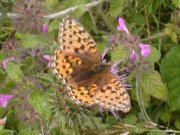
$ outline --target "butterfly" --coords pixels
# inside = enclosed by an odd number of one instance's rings
[[[126,89],[123,84],[118,78],[117,76],[110,72],[110,64],[103,63],[102,58],[101,60],[101,55],[98,50],[95,42],[88,32],[86,32],[84,28],[77,20],[70,16],[69,16],[62,20],[64,21],[60,25],[58,39],[59,44],[59,48],[55,50],[54,54],[52,57],[52,69],[55,74],[62,82],[66,87],[67,91],[74,103],[88,106],[97,105],[105,109],[112,110],[119,110],[123,112],[129,112],[131,108],[130,97]]]

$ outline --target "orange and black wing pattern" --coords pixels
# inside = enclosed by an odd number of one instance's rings
[[[124,112],[128,112],[131,106],[130,101],[129,95],[122,82],[114,75],[109,71],[102,68],[100,71],[98,69],[103,63],[101,59],[101,55],[98,50],[95,42],[93,39],[80,23],[72,17],[67,16],[60,25],[59,32],[58,40],[59,44],[59,48],[55,50],[55,52],[52,58],[52,67],[53,71],[56,75],[62,82],[62,83],[66,85],[67,90],[71,98],[75,103],[83,105],[83,104],[88,106],[97,105],[106,109],[116,110],[120,110]]]

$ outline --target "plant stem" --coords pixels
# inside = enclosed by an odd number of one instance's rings
[[[136,95],[140,109],[143,116],[144,120],[151,122],[151,120],[147,114],[145,109],[142,96],[142,92],[140,88],[140,84],[141,84],[139,73],[137,76],[136,85]]]

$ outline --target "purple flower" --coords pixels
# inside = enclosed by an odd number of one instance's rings
[[[7,106],[8,101],[12,99],[14,96],[12,95],[4,95],[0,94],[0,106],[4,108]]]
[[[8,58],[3,61],[2,64],[3,68],[6,69],[8,63],[14,60],[15,58],[13,56],[12,58]]]
[[[119,117],[115,112],[114,110],[108,110],[111,112],[115,119],[118,119]]]
[[[51,56],[49,55],[43,55],[43,58],[48,61],[48,63],[47,67],[50,67],[51,65]]]
[[[124,20],[120,17],[119,18],[119,24],[118,29],[119,31],[123,31],[127,33],[128,35],[129,33],[129,32],[127,28]]]
[[[144,57],[148,57],[150,55],[151,51],[151,46],[147,44],[139,44],[139,46],[141,49],[141,55]]]
[[[47,33],[48,32],[48,28],[46,24],[43,24],[43,28],[41,29],[43,29],[43,33]]]
[[[135,61],[137,57],[137,53],[133,50],[131,54],[130,59],[131,61]]]

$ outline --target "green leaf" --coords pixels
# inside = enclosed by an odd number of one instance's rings
[[[119,60],[126,61],[128,58],[128,54],[125,48],[119,45],[120,46],[118,46],[114,49],[113,49],[111,57],[111,59],[113,63],[119,61]]]
[[[116,17],[119,15],[120,15],[120,14],[122,11],[124,7],[124,2],[126,1],[122,0],[110,0],[112,1],[108,1],[110,2],[110,6],[108,14],[111,16]]]
[[[177,87],[173,89],[169,89],[169,94],[170,92],[169,96],[170,94],[169,99],[169,106],[171,111],[180,110],[180,93],[179,95],[180,90],[180,86]]]
[[[26,130],[21,131],[18,135],[40,135],[40,133],[36,131]]]
[[[6,74],[1,68],[0,70],[0,81],[1,83],[5,80]]]
[[[21,69],[20,70],[20,65],[16,65],[12,63],[8,63],[6,70],[8,78],[9,78],[14,81],[18,81],[17,82],[22,80],[23,76],[23,73]]]
[[[173,4],[177,7],[175,8],[180,8],[180,0],[172,0]]]
[[[51,106],[49,102],[49,97],[41,92],[40,92],[36,90],[36,91],[33,92],[29,99],[29,100],[31,104],[37,112],[39,112],[46,120],[50,120],[49,119],[51,116]]]
[[[105,37],[104,36],[103,41],[99,42],[98,41],[96,42],[97,44],[98,49],[101,54],[105,51],[105,49],[107,46],[109,42],[107,37]]]
[[[0,55],[0,63],[2,63],[7,57],[7,55],[5,53],[1,52]]]
[[[3,84],[3,88],[1,88],[1,91],[4,93],[8,93],[6,94],[10,93],[10,91],[15,89],[16,87],[16,82],[15,84],[14,80],[10,80],[10,79],[4,83]]]
[[[178,38],[176,33],[174,32],[172,32],[170,36],[171,36],[172,41],[177,44],[178,42]]]
[[[153,63],[157,62],[160,58],[161,56],[161,55],[160,51],[155,48],[156,47],[151,47],[151,53],[149,57],[149,60]]]
[[[4,129],[5,130],[0,130],[0,135],[14,135],[14,132],[12,130]]]
[[[166,110],[163,110],[160,114],[160,119],[165,123],[166,123],[170,122],[170,118],[171,116],[170,111]]]
[[[51,8],[53,9],[55,6],[59,4],[58,1],[59,0],[52,0],[54,1],[50,0],[45,0],[46,5]]]
[[[137,117],[135,115],[131,114],[129,115],[127,116],[129,117],[124,118],[123,121],[124,123],[132,125],[136,125],[135,124],[137,121]]]
[[[56,30],[60,29],[59,28],[59,21],[58,20],[54,20],[49,24],[48,31],[50,32]]]
[[[160,69],[162,76],[164,79],[166,81],[169,92],[169,101],[168,99],[169,106],[171,111],[179,110],[180,108],[180,93],[179,95],[180,87],[179,85],[180,79],[180,47],[174,47],[164,58],[162,61],[160,68]]]
[[[180,119],[176,119],[175,123],[175,127],[180,130]]]
[[[166,86],[162,83],[160,74],[158,72],[154,71],[154,72],[147,73],[147,74],[141,77],[141,85],[144,91],[148,94],[161,100],[162,100],[166,101],[167,99],[168,94]]]
[[[29,48],[42,47],[46,45],[47,44],[46,39],[45,37],[39,35],[35,35],[25,34],[17,33],[16,36],[17,38],[21,39],[22,43],[22,45],[25,49]]]
[[[83,15],[81,15],[81,17],[80,21],[85,28],[87,32],[88,31],[89,32],[93,30],[93,32],[97,33],[97,29],[95,25],[95,22],[93,22],[93,17],[92,19],[90,15],[87,11],[85,14],[82,10]],[[80,9],[83,10],[83,9],[86,10],[84,8]],[[80,17],[80,14],[79,15]]]

